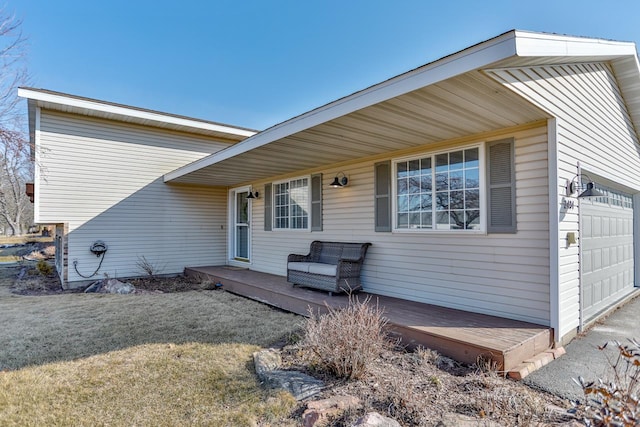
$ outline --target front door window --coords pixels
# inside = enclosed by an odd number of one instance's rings
[[[238,260],[249,260],[249,205],[248,192],[246,191],[235,192],[235,211],[234,215],[235,219],[234,235],[234,258]]]

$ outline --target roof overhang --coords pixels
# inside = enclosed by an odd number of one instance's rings
[[[197,119],[146,109],[129,106],[42,89],[28,88],[18,88],[18,96],[28,100],[29,122],[31,139],[33,138],[35,122],[35,111],[37,107],[45,109],[135,124],[195,134],[206,135],[220,140],[234,143],[256,134],[255,130],[232,126],[215,122]]]
[[[640,125],[640,69],[634,43],[513,30],[313,110],[267,129],[235,145],[166,174],[164,182],[191,183],[230,186],[330,165],[427,144],[433,141],[451,139],[546,119],[552,116],[509,91],[492,85],[480,70],[491,67],[500,67],[606,61],[612,64],[636,126]],[[455,122],[447,122],[446,112],[459,115]],[[504,113],[504,121],[497,117],[497,113]],[[519,115],[511,114],[517,108]]]

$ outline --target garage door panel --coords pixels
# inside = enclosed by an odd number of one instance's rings
[[[588,319],[592,318],[602,311],[622,298],[634,288],[633,229],[633,208],[631,204],[631,196],[611,189],[606,189],[605,192],[609,197],[581,202],[581,217],[582,228],[581,232],[582,290],[584,317]]]
[[[591,217],[587,217],[583,216],[582,223],[582,230],[581,234],[583,238],[587,238],[592,237],[592,230]]]

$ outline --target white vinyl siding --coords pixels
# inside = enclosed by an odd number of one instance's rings
[[[371,242],[362,277],[365,289],[369,292],[549,325],[549,279],[547,152],[547,131],[545,126],[514,133],[518,232],[513,234],[447,234],[392,232],[388,233],[375,232],[374,215],[374,161],[357,163],[342,167],[349,176],[349,186],[335,189],[328,187],[335,174],[335,169],[322,170],[323,176],[323,232],[279,232],[276,239],[273,233],[263,231],[264,199],[259,199],[253,202],[252,269],[280,275],[286,275],[286,258],[289,253],[307,254],[311,240]]]
[[[579,324],[579,254],[578,245],[567,245],[566,232],[579,232],[578,208],[564,209],[561,204],[566,195],[565,184],[576,175],[578,162],[583,171],[593,172],[615,183],[623,184],[632,193],[640,190],[640,160],[638,154],[638,140],[615,77],[608,64],[601,63],[584,63],[568,65],[494,70],[487,73],[527,99],[557,117],[558,193],[560,219],[557,245],[559,249],[559,332],[556,340],[575,331]]]
[[[167,185],[163,181],[163,174],[229,146],[205,137],[43,110],[40,114],[40,128],[38,140],[38,195],[37,220],[42,223],[67,223],[68,227],[69,282],[84,280],[74,272],[73,260],[78,259],[78,268],[83,275],[92,274],[99,262],[87,249],[94,240],[104,240],[109,247],[97,278],[106,273],[113,277],[128,277],[142,274],[136,264],[141,255],[158,266],[162,273],[180,273],[186,265],[207,265],[224,263],[226,251],[226,189],[194,186]]]

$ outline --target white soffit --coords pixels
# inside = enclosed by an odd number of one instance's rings
[[[556,61],[612,60],[631,56],[637,59],[634,43],[513,30],[499,36],[433,62],[318,108],[279,124],[248,138],[240,143],[171,172],[164,176],[165,183],[187,175],[264,146],[287,137],[357,111],[419,89],[468,72],[492,66],[510,66],[513,61],[518,63]]]
[[[118,104],[41,89],[27,88],[18,88],[18,96],[37,102],[37,106],[49,109],[132,123],[194,133],[206,134],[234,140],[241,140],[256,134],[256,131],[198,119]]]
[[[257,134],[240,143],[164,175],[165,183],[200,169],[217,163],[299,132],[367,107],[393,98],[446,79],[478,68],[486,64],[495,62],[515,54],[514,33],[509,32],[483,43],[474,46],[388,80],[283,122]]]

